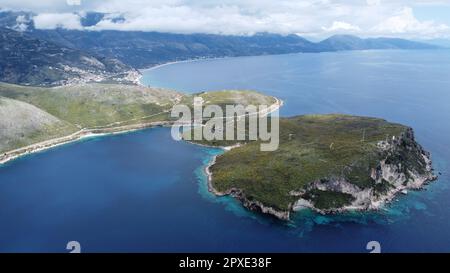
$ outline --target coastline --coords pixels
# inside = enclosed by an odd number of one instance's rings
[[[171,121],[154,121],[156,122],[142,123],[122,126],[114,127],[107,127],[99,129],[98,128],[90,129],[85,128],[69,135],[40,142],[16,149],[2,153],[0,156],[0,166],[24,156],[58,147],[67,144],[79,141],[87,138],[120,134],[126,133],[159,126],[169,126],[174,123]]]
[[[145,87],[152,87],[152,85],[142,83],[143,74],[144,72],[149,71],[155,70],[166,66],[183,63],[187,63],[204,61],[211,60],[217,60],[231,58],[233,57],[204,57],[202,58],[198,58],[183,60],[177,61],[173,61],[165,62],[151,66],[150,66],[146,68],[138,69],[136,70],[140,73],[139,74],[134,80],[135,84]]]
[[[212,173],[210,169],[216,162],[216,160],[219,155],[214,155],[207,165],[204,169],[205,175],[206,173],[207,179],[208,190],[212,193],[217,196],[223,196],[228,194],[224,193],[217,190],[213,187],[212,182]],[[229,146],[224,146],[220,147],[203,145],[200,146],[209,147],[220,148],[224,150],[225,151],[229,151],[233,149],[242,146],[239,144],[235,144],[237,145]]]
[[[154,70],[165,66],[182,63],[187,63],[212,60],[218,60],[223,59],[234,58],[229,56],[227,57],[210,57],[196,58],[183,60],[177,61],[173,61],[157,64],[153,66],[151,66],[147,68],[140,69],[137,71],[141,72]]]
[[[212,181],[213,175],[210,169],[216,162],[218,156],[222,155],[220,154],[218,155],[214,155],[207,165],[204,169],[204,172],[207,177],[207,183],[208,191],[218,197],[223,196],[229,195],[239,200],[244,207],[250,210],[256,210],[268,215],[272,215],[278,219],[286,221],[290,220],[290,211],[279,211],[271,207],[265,206],[261,202],[255,201],[251,201],[247,199],[241,190],[233,188],[225,192],[221,192],[214,188]],[[241,146],[240,144],[235,145],[231,146],[215,147],[228,151]],[[205,144],[201,146],[206,146]]]

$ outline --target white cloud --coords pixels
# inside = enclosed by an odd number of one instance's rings
[[[383,21],[379,24],[372,28],[372,32],[383,34],[389,34],[416,35],[420,35],[427,38],[434,38],[444,33],[448,33],[450,29],[448,25],[435,23],[434,21],[420,21],[416,19],[411,8],[405,7],[392,16]]]
[[[1,0],[0,7],[12,10],[34,11],[35,12],[55,12],[68,11],[73,9],[73,7],[68,6],[66,0]]]
[[[36,28],[43,29],[53,29],[57,28],[76,29],[83,29],[80,20],[80,16],[76,14],[72,13],[41,13],[33,17],[34,23]]]
[[[87,11],[96,11],[122,15],[125,20],[119,21],[112,20],[113,16],[108,16],[97,25],[89,28],[95,30],[111,29],[118,30],[134,30],[191,33],[197,32],[221,34],[252,34],[258,32],[269,32],[285,34],[296,33],[311,37],[317,37],[326,36],[335,32],[352,32],[364,36],[376,36],[394,35],[402,37],[441,37],[450,36],[450,32],[445,22],[436,22],[424,20],[418,20],[414,15],[413,10],[424,6],[431,7],[450,6],[450,0],[311,0],[305,1],[287,0],[174,0],[81,0],[81,6],[68,5],[66,0],[1,0],[0,6],[6,8],[31,10],[39,14],[35,18],[37,27],[46,28],[62,27],[80,29],[79,15],[68,15],[75,12],[81,16]]]
[[[182,6],[172,7],[165,6],[157,8],[151,7],[144,8],[137,12],[128,12],[123,14],[126,20],[115,24],[109,16],[90,29],[100,30],[109,29],[132,30],[154,30],[170,32],[185,33],[199,32],[221,34],[251,34],[266,31],[288,34],[302,27],[303,23],[290,14],[282,13],[276,13],[264,15],[256,14],[247,14],[243,12],[236,6],[218,6],[207,9],[203,8],[195,8],[187,6]]]
[[[322,29],[328,32],[337,32],[341,31],[350,32],[357,32],[361,30],[359,27],[346,22],[340,21],[334,21],[332,25],[329,27],[322,27]]]
[[[381,0],[366,0],[367,4],[371,6],[376,6],[381,4]]]

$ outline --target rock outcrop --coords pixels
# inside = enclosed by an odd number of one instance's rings
[[[394,137],[390,140],[386,141],[380,141],[377,145],[381,159],[376,168],[372,168],[370,172],[366,174],[375,182],[375,187],[362,188],[350,182],[344,177],[327,178],[312,182],[304,193],[292,193],[292,195],[301,197],[308,196],[308,193],[314,190],[347,194],[353,197],[351,203],[342,207],[323,209],[318,208],[309,200],[301,198],[294,204],[293,209],[297,210],[305,208],[311,208],[321,213],[340,212],[351,209],[367,210],[368,209],[377,209],[387,202],[391,201],[397,193],[410,189],[416,190],[420,189],[427,183],[437,178],[433,173],[432,163],[429,152],[425,151],[415,140],[413,130],[409,128],[399,137]]]

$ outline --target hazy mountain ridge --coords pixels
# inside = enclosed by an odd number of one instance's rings
[[[438,48],[438,46],[428,44],[420,42],[411,41],[403,39],[395,38],[369,38],[363,39],[356,36],[350,35],[334,35],[318,43],[321,48],[326,51],[354,50],[381,49],[429,49]]]
[[[396,38],[372,38],[362,39],[356,36],[344,35],[336,35],[317,43],[312,42],[297,35],[284,35],[265,33],[261,33],[250,36],[228,36],[208,34],[179,34],[152,32],[122,31],[86,31],[58,29],[54,30],[33,30],[33,35],[92,53],[104,55],[112,58],[116,58],[129,65],[138,68],[146,68],[162,63],[181,60],[200,58],[225,57],[275,54],[327,52],[346,50],[393,49],[434,49],[438,46]]]

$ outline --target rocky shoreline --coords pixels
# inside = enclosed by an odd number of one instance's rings
[[[378,143],[378,148],[389,155],[386,158],[380,161],[378,167],[372,169],[369,175],[377,184],[387,182],[390,188],[382,194],[376,191],[372,188],[363,189],[343,179],[331,179],[325,182],[321,181],[315,181],[310,185],[310,189],[315,189],[333,191],[349,194],[355,199],[350,205],[340,208],[324,210],[317,209],[307,200],[301,198],[293,205],[293,210],[299,210],[305,208],[309,208],[323,214],[330,213],[338,213],[353,210],[376,210],[393,201],[396,196],[401,193],[407,194],[408,190],[421,190],[428,184],[438,178],[433,172],[432,162],[430,153],[424,150],[415,140],[413,130],[410,128],[398,138],[395,138],[388,142],[382,141]],[[389,162],[389,156],[399,152],[399,149],[406,149],[412,153],[416,152],[419,159],[423,159],[423,169],[405,168],[403,162]]]
[[[212,178],[213,174],[212,173],[211,168],[216,162],[216,158],[221,155],[215,155],[205,168],[204,170],[207,177],[208,190],[212,193],[217,196],[223,196],[228,195],[232,196],[240,201],[244,207],[254,211],[257,211],[274,216],[279,219],[284,220],[290,220],[290,211],[280,211],[268,206],[263,205],[261,202],[248,200],[245,195],[240,189],[232,188],[225,192],[221,192],[214,188],[212,184]],[[241,146],[238,143],[237,145],[224,147],[219,147],[227,151]]]

